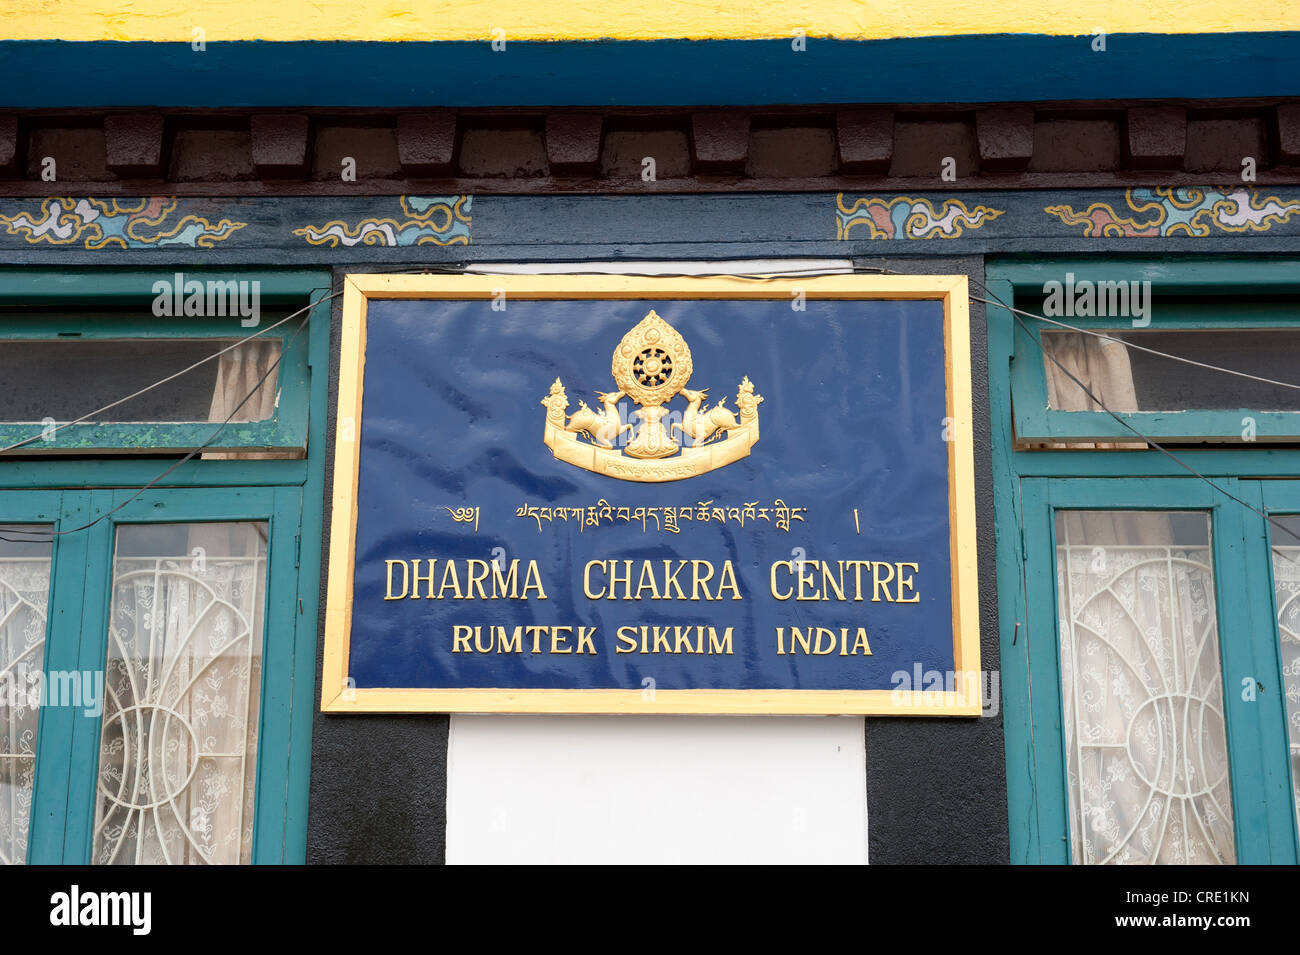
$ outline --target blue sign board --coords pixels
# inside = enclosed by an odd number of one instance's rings
[[[779,281],[481,277],[375,279],[348,304],[340,388],[327,645],[326,709],[551,712],[972,712],[962,682],[977,666],[969,511],[969,372],[964,300],[953,279],[913,280],[891,298],[878,280],[855,276]]]

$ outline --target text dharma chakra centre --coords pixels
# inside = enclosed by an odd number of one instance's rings
[[[386,560],[386,600],[499,600],[544,601],[549,599],[537,561],[419,558]],[[745,601],[733,563],[693,559],[589,560],[582,570],[583,594],[590,601]],[[851,559],[834,561],[782,560],[770,564],[767,595],[778,601],[919,604],[919,563]],[[451,625],[452,653],[600,654],[598,628],[580,625],[521,624],[513,626],[460,623]],[[692,624],[627,624],[615,628],[613,651],[618,654],[734,654],[734,628]],[[772,628],[777,655],[802,653],[817,656],[871,656],[866,626]]]

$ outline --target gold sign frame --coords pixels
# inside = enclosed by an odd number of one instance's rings
[[[875,276],[853,275],[758,279],[733,276],[650,277],[607,275],[512,275],[498,274],[414,275],[358,274],[345,276],[344,287],[323,662],[321,710],[328,713],[716,714],[978,716],[981,711],[981,688],[978,583],[976,549],[968,281],[964,275]],[[803,689],[661,689],[646,695],[641,689],[423,688],[355,688],[348,681],[367,314],[370,299],[490,300],[504,291],[507,299],[779,300],[789,302],[798,291],[813,300],[937,300],[943,303],[947,413],[949,419],[948,468],[954,672],[942,689],[807,690]]]

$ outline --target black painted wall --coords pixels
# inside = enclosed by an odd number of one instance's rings
[[[443,863],[445,856],[448,717],[444,715],[330,715],[320,712],[318,703],[314,716],[307,842],[307,863],[401,863],[420,864]],[[342,298],[338,297],[332,308],[326,470],[322,552],[327,556],[332,516],[328,501],[332,492]],[[321,697],[321,685],[327,560],[322,560],[316,677],[316,701]],[[339,291],[344,273],[364,269],[336,269],[332,291]]]
[[[877,717],[865,720],[869,858],[871,864],[910,863],[1005,863],[1010,859],[1001,699],[993,714],[978,718],[929,718]],[[981,649],[981,669],[992,673],[999,670],[999,633],[997,617],[986,326],[984,305],[970,302],[973,419]],[[855,259],[855,266],[907,273],[967,274],[972,295],[983,296],[983,258],[971,256],[950,258]]]
[[[1003,863],[1009,859],[1003,738],[1000,705],[996,716],[981,718],[874,718],[865,720],[870,863]],[[309,863],[437,863],[446,857],[447,716],[381,716],[325,715],[317,711],[314,717],[307,859]],[[981,619],[981,667],[989,672],[999,668],[990,461],[987,357],[983,306],[971,303],[977,530]],[[983,281],[983,258],[917,256],[854,260],[864,269],[886,269],[903,273],[964,274]],[[331,337],[329,436],[335,433],[341,299],[335,299]],[[375,271],[375,264],[335,270],[335,290],[348,271]],[[327,448],[326,488],[332,488],[334,447]],[[790,257],[789,245],[774,243],[769,256]],[[323,634],[325,569],[322,565],[320,629]],[[330,514],[326,507],[324,553],[328,553]],[[535,258],[561,258],[553,248],[539,251]],[[972,294],[981,294],[973,280]]]

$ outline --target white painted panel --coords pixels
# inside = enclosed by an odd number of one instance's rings
[[[742,274],[795,276],[800,274],[849,273],[853,270],[852,259],[820,259],[765,259],[702,261],[649,260],[612,262],[608,261],[529,263],[475,263],[467,266],[466,271],[480,273],[527,274],[588,273],[650,275],[673,275]]]
[[[707,863],[862,863],[867,862],[864,721],[854,717],[542,717],[452,716],[448,763],[447,858],[448,863],[533,862]],[[478,264],[472,271],[521,273],[588,272],[660,274],[848,272],[852,262],[840,259],[769,260],[721,262],[673,261]]]
[[[864,720],[852,717],[570,717],[452,716],[449,747],[447,817],[447,863],[865,863],[867,850]]]

